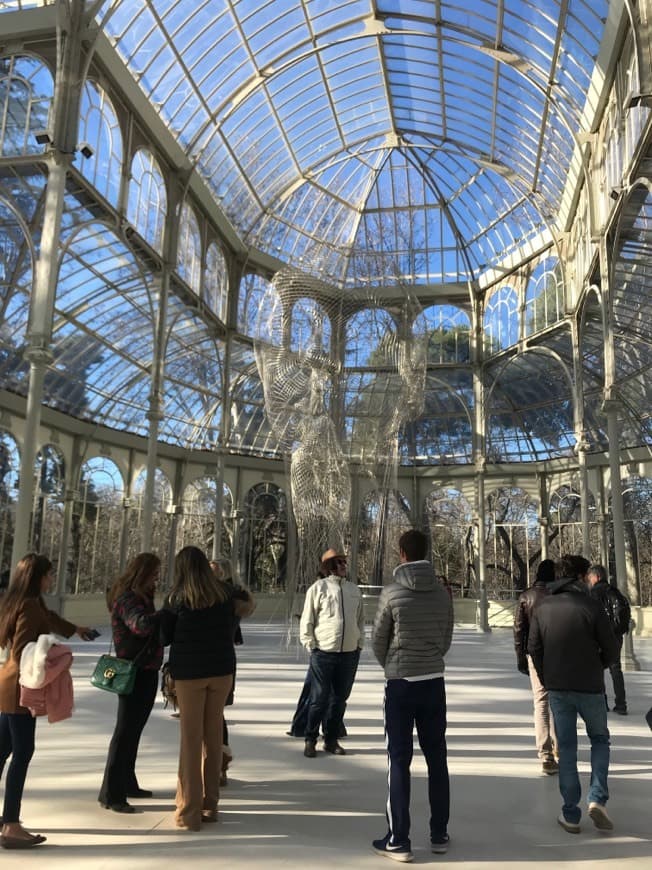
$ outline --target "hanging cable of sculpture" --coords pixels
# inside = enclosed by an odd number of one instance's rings
[[[287,460],[291,510],[297,533],[295,569],[287,579],[287,613],[292,635],[291,615],[297,611],[296,599],[317,577],[320,554],[329,547],[350,552],[353,523],[351,498],[353,469],[365,491],[373,491],[381,506],[396,492],[399,435],[404,424],[418,417],[423,408],[426,362],[426,338],[413,333],[412,325],[420,309],[412,293],[400,286],[390,301],[377,299],[370,292],[345,298],[315,276],[287,267],[277,273],[259,307],[254,349],[263,390],[267,420]],[[345,364],[346,325],[362,310],[365,324],[363,339],[375,345],[362,373]],[[388,544],[380,522],[373,540],[375,565],[379,554]],[[363,584],[372,581],[367,575],[352,578]]]

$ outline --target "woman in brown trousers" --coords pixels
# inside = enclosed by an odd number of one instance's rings
[[[216,822],[217,818],[222,751],[222,735],[224,706],[232,686],[235,667],[234,632],[236,617],[246,617],[254,606],[248,602],[235,599],[232,588],[214,576],[204,552],[189,545],[176,555],[174,585],[161,614],[162,643],[171,645],[168,662],[171,675],[174,679],[180,716],[180,750],[176,804],[176,823],[178,827],[193,831],[200,830],[202,822]]]

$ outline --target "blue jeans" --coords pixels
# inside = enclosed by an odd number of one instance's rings
[[[24,786],[28,769],[35,747],[35,718],[28,714],[17,714],[0,713],[0,778],[10,755],[12,757],[6,775],[3,814],[3,820],[5,824],[19,822]]]
[[[326,743],[334,743],[341,733],[342,723],[347,701],[352,689],[356,674],[361,650],[346,652],[325,652],[315,648],[310,655],[310,700],[305,735],[307,739],[317,740],[319,727],[323,719],[324,737]]]
[[[449,777],[447,764],[446,729],[446,701],[444,677],[429,680],[410,682],[403,679],[391,679],[386,682],[384,715],[389,768],[389,794],[387,806],[387,819],[392,844],[409,845],[410,821],[410,769],[413,753],[413,731],[416,724],[418,740],[426,761],[428,772],[428,791],[430,807],[430,836],[433,841],[442,839],[446,835],[449,816]]]
[[[559,756],[559,786],[563,802],[563,816],[570,823],[578,823],[581,817],[579,805],[581,789],[577,766],[577,715],[583,719],[591,745],[591,773],[588,800],[605,806],[609,796],[607,782],[610,752],[609,732],[607,725],[607,714],[603,694],[585,693],[570,691],[549,691],[549,701],[554,718]]]

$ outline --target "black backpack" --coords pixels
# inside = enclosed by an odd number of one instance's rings
[[[626,634],[630,630],[631,610],[629,602],[625,596],[614,586],[609,585],[609,594],[606,599],[607,611],[610,620],[615,633],[619,636]]]

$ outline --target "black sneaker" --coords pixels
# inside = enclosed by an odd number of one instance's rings
[[[306,739],[304,749],[304,756],[308,758],[315,758],[317,754],[316,747],[316,741],[313,739]]]
[[[330,742],[324,742],[324,750],[328,753],[341,756],[346,754],[346,752],[342,746],[336,741],[332,741]]]
[[[443,854],[447,852],[449,847],[450,842],[450,838],[448,834],[444,834],[442,837],[432,838],[431,841],[431,852],[437,854]]]
[[[411,862],[414,858],[409,841],[405,844],[391,844],[391,834],[388,833],[384,838],[372,841],[372,848],[375,853],[400,862]]]
[[[581,828],[579,822],[573,822],[567,820],[562,812],[557,818],[558,823],[563,829],[569,833],[576,834],[580,834]]]
[[[626,715],[628,714],[627,707],[625,706],[614,706],[612,711],[620,715]]]

